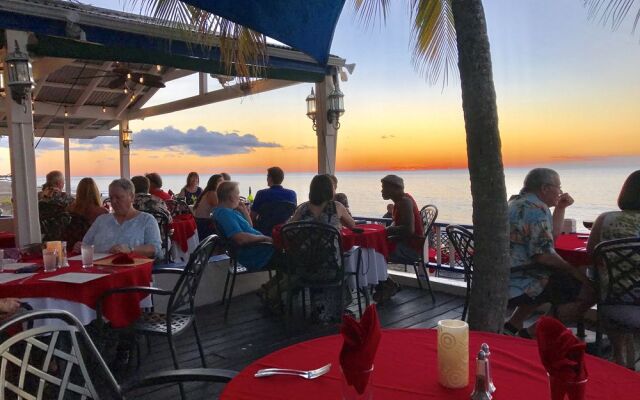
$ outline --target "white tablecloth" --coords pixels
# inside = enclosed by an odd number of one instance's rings
[[[362,257],[359,278],[359,284],[360,288],[367,287],[371,285],[377,285],[379,282],[384,281],[388,278],[387,264],[383,255],[370,248],[361,248]],[[349,256],[345,258],[345,269],[346,273],[355,274],[357,269],[358,255],[358,251],[352,249],[348,252]],[[349,275],[347,282],[351,290],[356,289],[356,280],[355,275]]]
[[[196,228],[194,235],[187,239],[187,244],[188,248],[186,252],[183,252],[179,245],[175,242],[171,242],[171,249],[170,247],[171,256],[174,262],[187,262],[192,252],[195,250],[199,243],[199,238],[198,233]]]

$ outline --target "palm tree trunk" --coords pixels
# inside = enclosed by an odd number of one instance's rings
[[[470,175],[473,212],[474,236],[474,270],[469,312],[470,329],[497,332],[502,328],[507,299],[509,268],[509,249],[506,193],[499,131],[495,89],[493,81],[490,51],[482,0],[452,0],[452,8],[457,36],[457,44],[467,144],[468,164]]]

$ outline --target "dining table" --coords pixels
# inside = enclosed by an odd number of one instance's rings
[[[550,398],[548,376],[540,360],[536,341],[503,335],[471,331],[469,335],[469,384],[462,389],[448,389],[438,383],[437,331],[432,329],[397,329],[382,331],[381,338],[374,361],[374,369],[369,381],[371,388],[371,399],[413,400],[436,399],[469,400],[475,381],[475,357],[482,343],[487,343],[490,347],[491,372],[493,381],[497,389],[493,396],[496,399],[525,400],[542,400]],[[266,400],[309,400],[342,399],[343,379],[339,362],[339,355],[343,340],[338,334],[306,341],[284,348],[252,362],[227,384],[221,396],[223,400],[261,399]],[[636,400],[640,391],[640,375],[623,367],[593,356],[584,355],[589,376],[586,391],[586,400]],[[261,378],[253,377],[257,370],[265,368],[288,368],[304,370],[316,369],[331,362],[330,372],[310,381],[296,376],[277,375]]]
[[[353,229],[343,227],[340,231],[340,235],[341,247],[345,253],[344,262],[345,273],[348,273],[347,282],[349,286],[353,291],[356,287],[357,282],[360,288],[364,288],[386,280],[388,276],[387,265],[387,259],[389,252],[385,227],[378,224],[359,224]],[[280,231],[284,225],[282,224],[274,227],[272,234],[273,241],[276,248],[281,249],[282,247]],[[358,270],[358,264],[360,264],[358,278],[356,281],[356,273]]]
[[[153,259],[134,266],[101,266],[94,263],[94,267],[83,268],[81,260],[68,260],[69,266],[59,268],[52,272],[44,272],[41,261],[34,262],[40,267],[32,273],[21,274],[5,270],[0,276],[5,279],[13,279],[10,274],[22,277],[5,283],[0,283],[0,292],[3,297],[15,297],[28,304],[34,309],[60,309],[68,311],[78,318],[84,326],[96,319],[96,309],[97,300],[103,292],[110,289],[134,286],[150,286],[152,275]],[[139,293],[114,294],[105,300],[103,307],[103,315],[116,328],[128,326],[141,315],[141,300],[145,299],[148,295]],[[88,278],[97,278],[85,282],[81,282]],[[53,278],[67,281],[49,280]]]
[[[568,233],[566,234],[562,234],[557,237],[555,241],[555,250],[564,260],[577,267],[593,265],[591,258],[587,253],[587,243],[590,235],[586,233]]]

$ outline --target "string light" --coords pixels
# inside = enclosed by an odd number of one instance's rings
[[[139,77],[139,82],[140,84],[144,84],[144,77],[142,76]]]
[[[102,108],[102,112],[105,113],[106,113],[106,108],[104,105]]]
[[[68,117],[69,113],[68,115],[68,111],[66,105],[64,108],[64,116],[65,118]]]
[[[157,72],[160,72],[162,68],[160,65],[156,65],[156,68]]]
[[[124,94],[128,94],[128,88],[125,86],[123,90]]]
[[[131,73],[127,73],[127,79],[131,80],[132,78],[132,74]]]

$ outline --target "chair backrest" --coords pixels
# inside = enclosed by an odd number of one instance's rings
[[[191,312],[193,312],[194,300],[200,280],[214,249],[218,245],[219,240],[217,235],[210,235],[201,242],[190,256],[189,260],[175,286],[167,307],[167,313],[170,314],[183,310],[188,307]]]
[[[257,212],[259,216],[255,228],[267,236],[271,236],[272,234],[273,227],[277,225],[285,222],[292,216],[296,209],[296,205],[287,201],[274,201],[263,204]]]
[[[183,197],[177,197],[173,199],[166,200],[165,203],[168,209],[172,216],[187,214],[191,214],[191,210]]]
[[[344,269],[342,257],[343,252],[341,244],[339,231],[331,225],[309,221],[302,221],[285,224],[281,231],[282,245],[289,274],[294,275],[304,284],[336,284],[342,281],[344,274]]]
[[[0,336],[4,339],[0,344],[0,398],[15,398],[54,399],[123,399],[121,389],[82,325],[72,314],[61,310],[41,310],[18,315],[0,324]],[[35,326],[14,334],[9,337],[8,333],[15,325]]]
[[[169,238],[171,235],[171,228],[169,220],[169,215],[161,211],[149,210],[141,210],[152,215],[156,219],[160,231],[161,241],[161,246],[164,251],[167,252],[169,251]]]
[[[469,282],[473,273],[473,260],[474,248],[473,233],[467,229],[459,225],[450,225],[446,227],[446,232],[463,265],[465,272],[465,280]],[[453,262],[454,257],[450,257],[450,263]]]
[[[425,238],[428,238],[431,232],[434,223],[437,218],[438,214],[438,210],[436,206],[430,204],[423,207],[420,211],[420,215],[422,220]]]
[[[640,305],[640,238],[628,238],[602,242],[595,247],[594,256],[597,285],[600,291],[600,304],[633,305]]]

